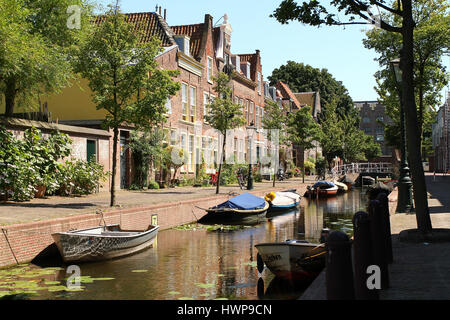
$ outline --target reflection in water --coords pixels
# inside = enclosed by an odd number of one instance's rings
[[[290,239],[306,239],[310,241],[319,242],[321,228],[340,229],[351,233],[351,218],[355,212],[365,207],[365,203],[358,190],[343,195],[328,199],[310,200],[303,197],[300,209],[270,217],[260,224],[235,230],[209,231],[204,228],[185,230],[167,230],[159,233],[153,248],[129,257],[111,261],[80,264],[82,276],[90,276],[94,278],[115,278],[108,281],[93,281],[81,284],[86,288],[79,292],[50,292],[46,290],[40,290],[31,298],[36,299],[191,299],[213,299],[217,298],[240,299],[297,299],[308,285],[288,282],[276,278],[267,268],[259,275],[256,266],[257,249],[253,245],[263,242],[278,242]],[[56,277],[65,284],[64,278],[68,276],[63,270]]]

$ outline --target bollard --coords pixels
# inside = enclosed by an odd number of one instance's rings
[[[354,300],[354,289],[353,274],[351,256],[351,244],[348,235],[341,231],[334,231],[329,234],[326,245],[326,282],[327,300]]]
[[[358,300],[379,300],[378,290],[374,289],[370,290],[367,285],[367,281],[368,277],[367,270],[369,266],[374,264],[372,244],[369,215],[365,212],[358,212],[353,216],[354,234],[353,248],[354,258],[354,270],[355,292],[355,298]]]
[[[389,205],[389,201],[386,193],[381,193],[377,196],[376,201],[377,199],[380,203],[381,207],[382,225],[382,226],[384,230],[384,238],[385,242],[386,250],[387,261],[389,264],[393,262],[392,238],[391,233],[390,220]]]
[[[369,216],[371,233],[374,263],[376,265],[380,268],[381,274],[381,289],[387,289],[389,286],[389,278],[386,245],[382,220],[381,206],[379,200],[371,200],[369,206]]]

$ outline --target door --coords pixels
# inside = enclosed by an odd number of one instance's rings
[[[126,157],[126,136],[122,135],[122,133],[121,132],[120,139],[120,187],[121,189],[125,189],[127,187],[126,184],[127,160]]]

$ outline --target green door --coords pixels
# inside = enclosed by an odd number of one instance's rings
[[[96,141],[94,140],[87,140],[87,161],[92,161],[96,162],[97,159],[96,154]]]

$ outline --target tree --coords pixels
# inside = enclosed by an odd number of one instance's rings
[[[323,119],[319,136],[319,140],[326,160],[328,164],[337,156],[343,159],[345,163],[348,163],[367,160],[381,155],[381,148],[374,140],[372,136],[366,134],[357,127],[355,118],[351,116],[345,116],[341,118],[336,111],[336,102],[331,102],[323,115]]]
[[[0,92],[5,101],[5,116],[11,117],[19,102],[27,108],[32,104],[39,100],[40,95],[44,93],[54,93],[69,84],[73,74],[71,59],[73,50],[89,29],[89,21],[92,8],[85,0],[0,0],[0,53]],[[66,10],[71,6],[77,6],[80,10],[80,27],[68,27],[69,15]]]
[[[147,185],[148,175],[149,170],[154,164],[159,162],[165,150],[163,144],[160,142],[164,140],[164,133],[162,129],[157,127],[156,127],[141,131],[133,130],[130,136],[130,142],[129,147],[132,151],[135,171],[133,184],[141,189]]]
[[[332,100],[336,100],[337,105],[337,109],[340,115],[351,114],[358,118],[358,114],[354,107],[353,102],[342,82],[338,81],[325,69],[315,68],[309,65],[292,61],[288,61],[287,64],[281,66],[273,70],[272,75],[268,77],[271,85],[272,85],[279,81],[286,83],[293,92],[305,92],[318,91],[320,92],[321,104],[322,109],[325,110]]]
[[[303,151],[310,149],[315,147],[314,141],[318,140],[320,133],[320,128],[314,119],[311,112],[312,108],[309,106],[305,106],[295,113],[291,114],[288,119],[288,132],[290,140],[293,144],[299,147]],[[302,161],[302,181],[304,184],[305,174],[305,161]]]
[[[120,13],[119,8],[111,8],[105,15],[97,19],[98,24],[91,35],[82,45],[78,53],[78,69],[83,77],[89,80],[89,86],[93,93],[93,100],[97,105],[97,109],[104,109],[107,113],[104,125],[113,129],[113,158],[110,206],[115,206],[115,181],[117,169],[117,150],[119,131],[119,126],[125,122],[133,124],[139,128],[147,128],[158,124],[164,121],[166,110],[164,105],[168,98],[176,93],[179,89],[179,84],[171,78],[178,75],[177,71],[160,69],[154,57],[162,51],[159,40],[153,37],[147,42],[141,42],[140,26],[127,23],[124,15]]]
[[[241,105],[233,103],[232,96],[232,90],[229,84],[231,79],[231,77],[225,73],[221,72],[217,77],[212,77],[215,84],[214,89],[218,96],[209,106],[209,113],[206,117],[206,120],[212,127],[220,132],[223,138],[222,149],[222,159],[219,163],[218,180],[217,178],[216,194],[219,194],[220,177],[223,163],[225,162],[226,135],[228,130],[234,129],[245,124],[245,119],[243,118],[242,107]]]
[[[386,4],[386,0],[334,0],[330,2],[331,6],[348,17],[348,21],[342,21],[339,16],[322,5],[323,1],[315,0],[310,0],[299,5],[293,0],[283,0],[272,16],[282,23],[286,23],[290,20],[296,20],[314,26],[326,25],[333,26],[358,25],[371,23],[386,31],[401,34],[402,40],[402,46],[400,53],[402,76],[402,99],[405,111],[405,117],[407,126],[408,146],[410,158],[410,167],[412,175],[416,213],[416,218],[419,231],[423,234],[431,234],[432,228],[427,199],[427,194],[420,147],[420,136],[414,90],[414,74],[413,70],[414,60],[414,40],[413,36],[415,25],[411,0],[397,0],[391,6]],[[384,21],[382,17],[372,15],[371,6],[375,6],[396,16],[402,20],[400,26],[396,26]],[[355,20],[358,18],[363,20]]]
[[[287,116],[287,110],[282,104],[280,105],[274,101],[268,100],[265,105],[265,115],[263,118],[263,128],[269,131],[267,137],[269,141],[277,147],[282,144],[285,139],[284,133],[286,124]],[[273,178],[273,187],[275,187],[276,181],[276,176],[279,164],[278,155],[276,155],[277,161],[272,165],[274,169]],[[278,134],[273,136],[273,130],[277,130]]]
[[[441,0],[415,0],[413,4],[413,14],[416,25],[414,33],[414,84],[417,89],[415,92],[417,105],[418,121],[421,139],[421,146],[430,144],[424,140],[427,136],[430,141],[431,131],[430,118],[434,118],[433,107],[440,103],[440,93],[447,83],[448,79],[440,57],[450,44],[450,35],[448,31],[450,27],[450,17],[448,13],[449,5],[447,1]],[[389,61],[397,57],[401,46],[401,36],[396,33],[391,33],[381,29],[375,28],[366,33],[366,37],[363,41],[365,48],[373,49],[380,55],[376,60],[383,69],[374,74],[377,81],[377,91],[390,116],[396,122],[392,125],[386,125],[387,139],[390,144],[396,146],[396,142],[400,140],[399,134],[400,130],[394,130],[399,127],[399,114],[398,92],[396,84],[389,66]],[[395,25],[401,25],[398,17],[392,14],[386,14],[384,18]],[[422,146],[422,156],[428,154]]]

